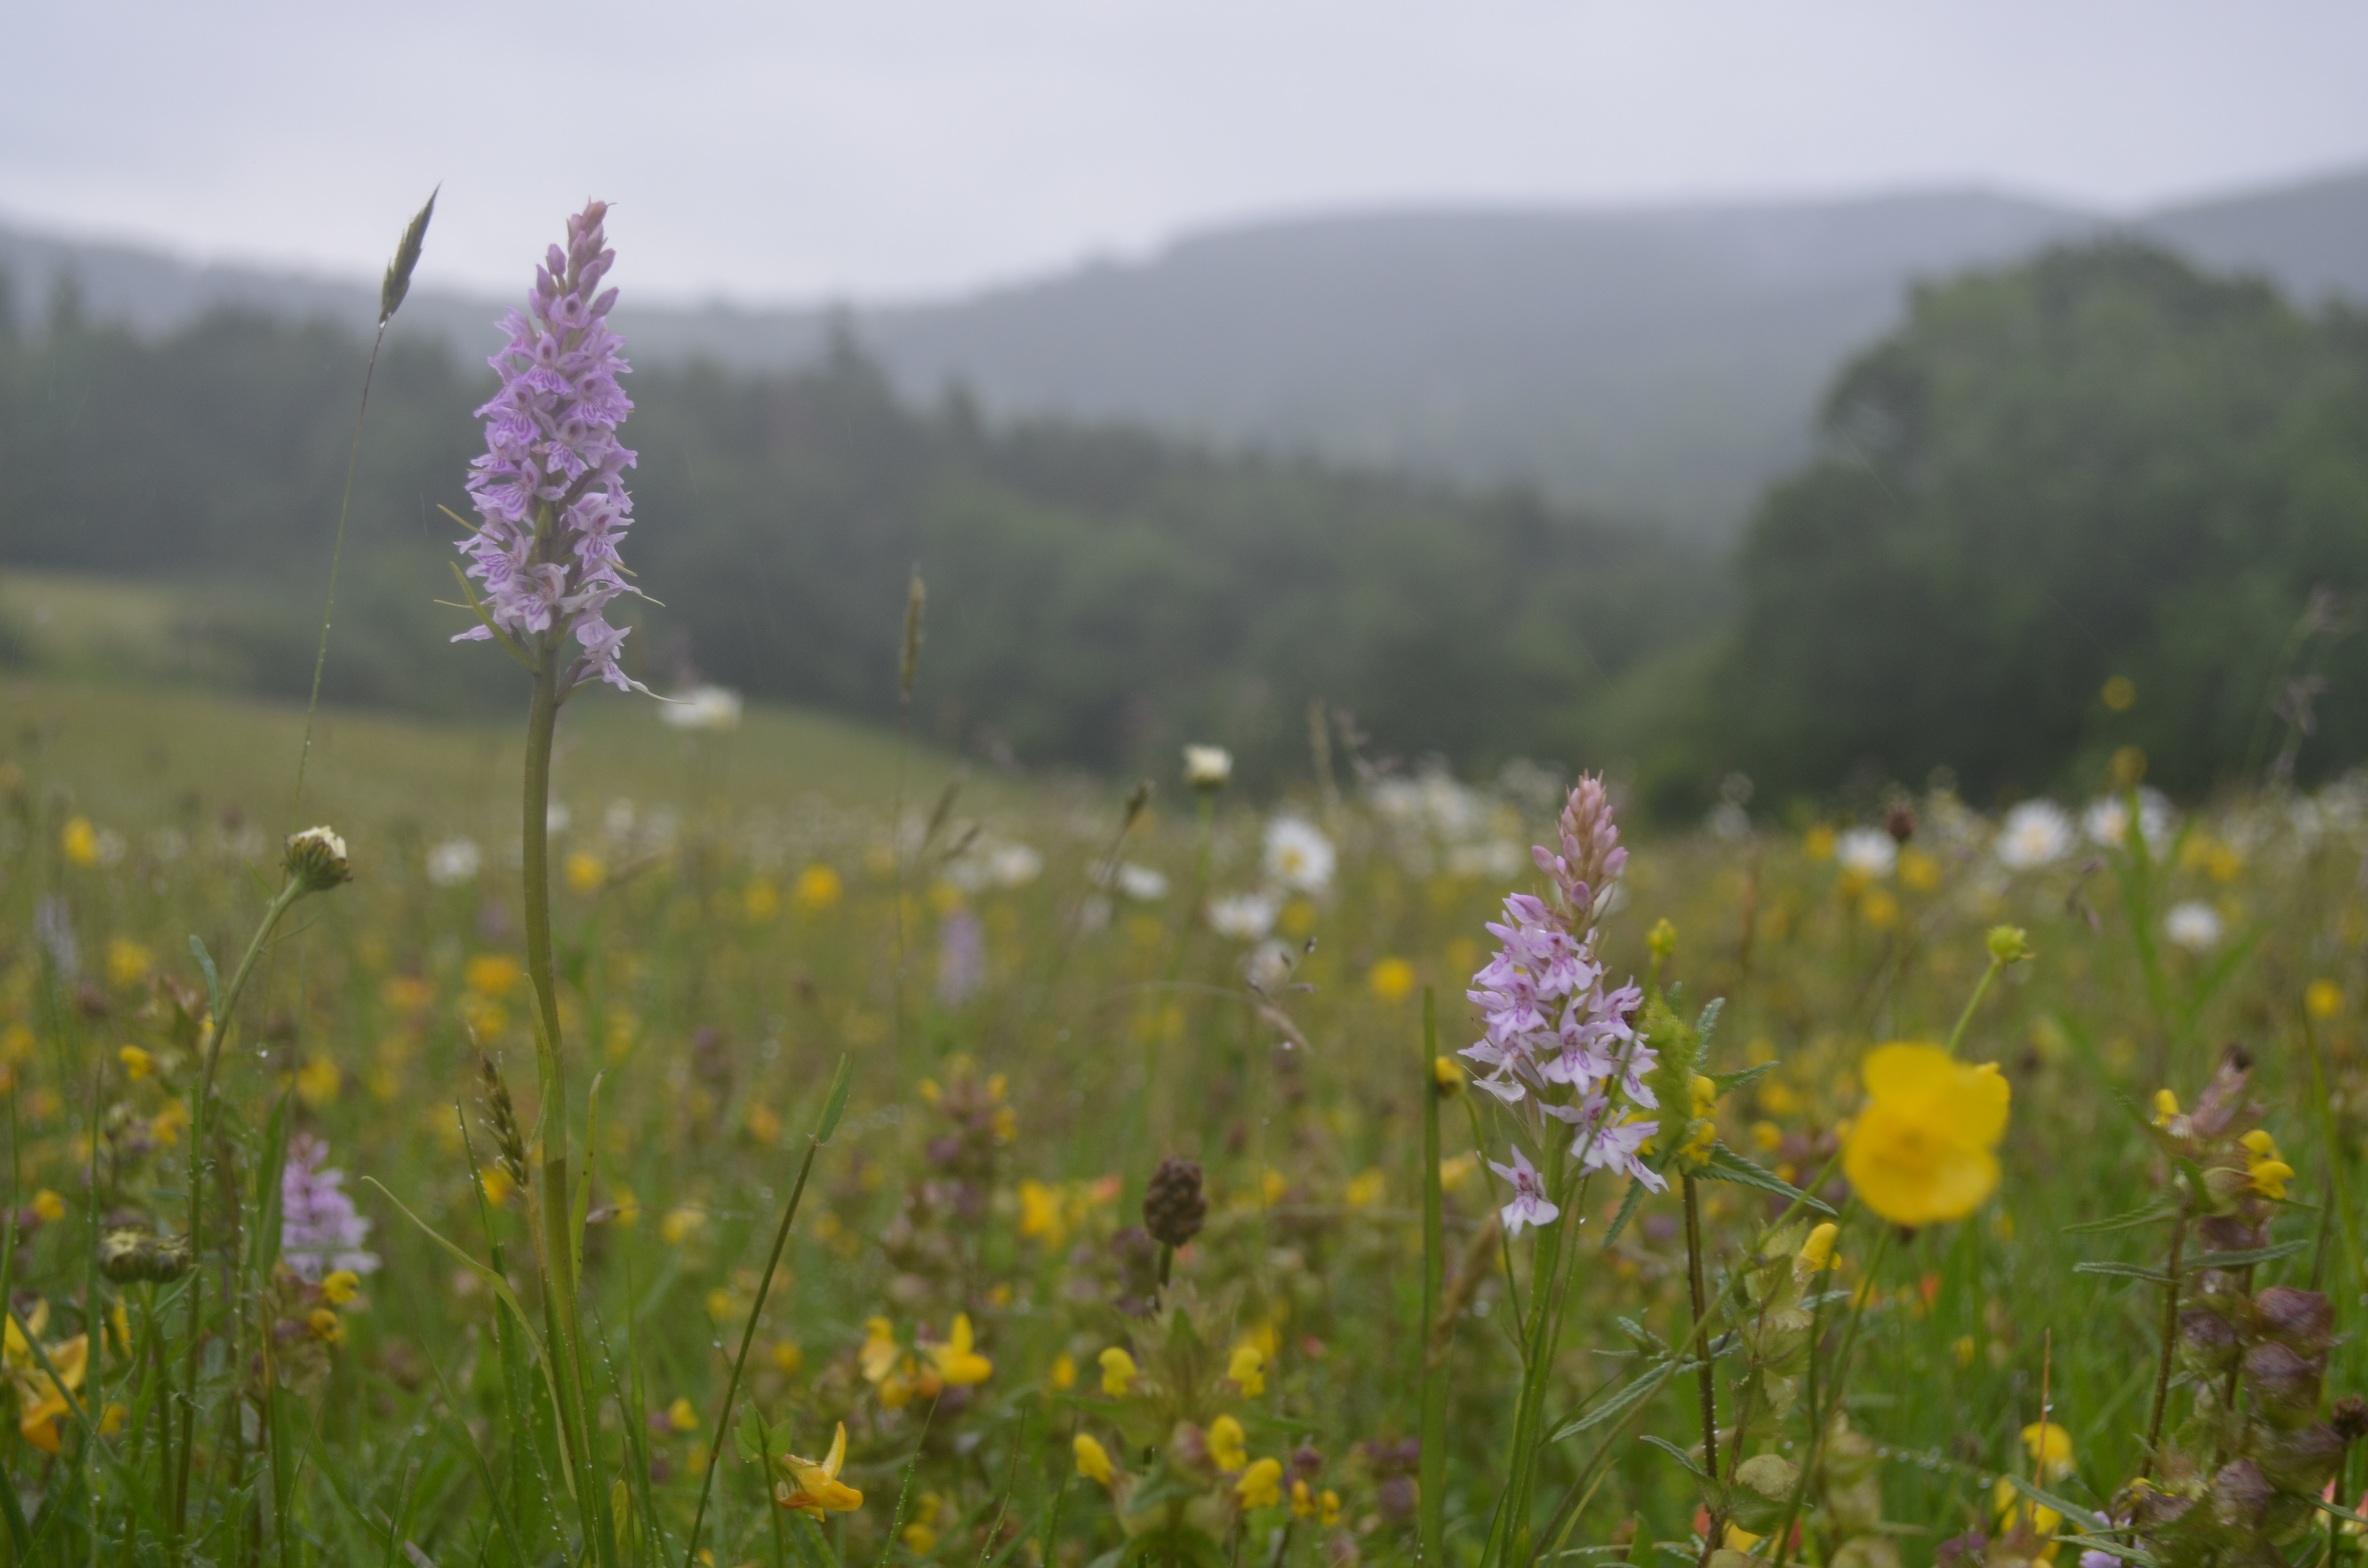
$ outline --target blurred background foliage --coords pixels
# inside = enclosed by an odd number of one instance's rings
[[[1186,738],[1231,744],[1253,783],[1304,767],[1310,700],[1352,718],[1334,733],[1372,756],[1436,751],[1470,774],[1520,757],[1624,770],[1665,816],[1696,812],[1738,770],[1773,798],[1951,770],[1980,801],[2092,778],[2106,753],[2137,744],[2160,785],[2190,795],[2286,761],[2311,778],[2368,756],[2368,642],[2348,635],[2368,575],[2368,323],[2340,305],[2305,312],[2262,282],[2208,276],[2159,250],[2114,240],[1919,288],[1902,326],[1839,370],[1825,406],[1822,455],[1768,495],[1731,549],[1589,516],[1516,489],[1478,493],[1291,457],[1236,455],[1120,426],[985,419],[961,391],[916,405],[845,335],[812,367],[768,374],[698,361],[637,372],[634,563],[652,594],[631,645],[638,674],[663,690],[700,678],[860,719],[894,716],[896,619],[909,570],[930,582],[929,653],[916,720],[925,735],[999,764],[1160,770]],[[364,344],[332,327],[229,310],[157,335],[95,318],[65,290],[26,326],[0,310],[0,563],[169,585],[165,621],[119,652],[153,673],[301,699],[310,672]],[[446,715],[504,712],[516,693],[442,639],[459,625],[449,555],[487,374],[431,342],[393,342],[379,365],[324,696],[346,704]],[[10,623],[0,653],[21,659],[40,639]]]

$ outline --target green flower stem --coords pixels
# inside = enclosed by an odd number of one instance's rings
[[[1422,1179],[1423,1270],[1421,1315],[1417,1341],[1420,1357],[1418,1532],[1419,1562],[1427,1568],[1442,1565],[1446,1464],[1446,1358],[1449,1338],[1440,1322],[1443,1287],[1444,1250],[1440,1125],[1441,1087],[1436,1074],[1437,1034],[1436,999],[1432,986],[1423,990],[1422,1059],[1420,1064],[1424,1121]]]
[[[276,926],[292,906],[311,890],[302,879],[291,875],[266,911],[227,986],[219,994],[192,1114],[189,1167],[189,1202],[186,1233],[191,1259],[177,1463],[173,1480],[170,1514],[172,1541],[176,1551],[187,1523],[191,1457],[199,1373],[202,1288],[204,1278],[202,1238],[204,1176],[211,1108],[224,1042],[232,1029],[236,1006]]]
[[[559,1423],[573,1457],[586,1530],[595,1561],[609,1564],[616,1555],[615,1533],[608,1527],[606,1493],[598,1486],[583,1375],[585,1362],[575,1260],[568,1146],[568,1103],[552,951],[548,831],[551,766],[558,711],[563,699],[559,662],[564,651],[561,638],[548,635],[538,649],[523,768],[522,874],[528,972],[537,1005],[537,1046],[543,1153],[539,1198],[541,1231],[538,1251],[560,1373]]]
[[[2010,962],[1993,955],[1989,963],[1975,984],[1952,1031],[1944,1049],[1946,1053],[1953,1057],[1971,1022],[1998,976]]]
[[[2149,1470],[2158,1469],[2161,1434],[2166,1413],[2178,1333],[2180,1271],[2189,1217],[2182,1211],[2174,1222],[2168,1264],[2157,1366],[2144,1454]]]
[[[1688,1276],[1695,1340],[1705,1340],[1709,1315],[1704,1278],[1698,1183],[1691,1174],[1680,1176],[1688,1259]],[[1698,1357],[1698,1388],[1703,1438],[1703,1471],[1714,1484],[1719,1475],[1714,1358],[1705,1352]],[[1723,1511],[1713,1508],[1702,1561],[1705,1564],[1722,1535]]]

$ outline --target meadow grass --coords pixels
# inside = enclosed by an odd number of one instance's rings
[[[2244,1288],[2317,1287],[2348,1328],[2367,1297],[2353,1213],[2368,1071],[2357,1047],[2368,807],[2359,790],[2230,800],[2160,831],[2009,871],[1987,820],[1937,794],[1889,857],[1816,827],[1677,835],[1638,846],[1603,932],[1612,976],[1654,973],[1684,1018],[1725,997],[1701,1070],[1728,1076],[1711,1118],[1735,1155],[1832,1205],[1841,1227],[1830,1277],[1789,1263],[1811,1216],[1770,1192],[1704,1179],[1691,1258],[1681,1202],[1600,1177],[1566,1207],[1555,1275],[1495,1227],[1505,1134],[1484,1096],[1439,1093],[1421,1018],[1433,992],[1441,1054],[1474,1038],[1463,991],[1558,802],[1522,774],[1490,788],[1390,778],[1285,804],[1339,851],[1329,876],[1266,863],[1272,809],[1218,794],[1129,815],[1119,788],[976,781],[933,817],[944,760],[919,754],[897,824],[894,741],[813,716],[751,711],[735,732],[685,735],[622,699],[573,704],[557,762],[553,935],[575,1125],[591,1151],[581,1299],[595,1474],[575,1475],[534,1348],[543,1320],[519,1180],[541,1129],[514,860],[517,741],[498,731],[329,713],[318,727],[305,811],[347,833],[355,881],[302,902],[259,961],[219,1085],[213,1175],[230,1233],[199,1270],[240,1284],[236,1312],[204,1336],[188,1443],[174,1454],[182,1273],[150,1282],[99,1273],[111,1237],[179,1229],[206,993],[189,937],[228,966],[270,898],[302,713],[202,693],[28,676],[9,680],[0,1034],[11,1085],[12,1297],[9,1550],[20,1561],[493,1562],[679,1561],[713,1465],[700,1548],[717,1562],[1087,1562],[1111,1556],[1345,1565],[1415,1558],[1427,1503],[1446,1558],[1770,1554],[1797,1517],[1800,1560],[1882,1568],[1979,1528],[1989,1562],[2055,1551],[2008,1475],[2069,1506],[2107,1510],[2139,1473],[2158,1370],[2167,1222],[2070,1234],[2180,1192],[2153,1098],[2166,1085],[2192,1110],[2229,1040],[2254,1059],[2249,1091],[2294,1178]],[[1865,1098],[1859,1064],[1884,1040],[1945,1041],[1963,1018],[1962,1059],[1998,1063],[2014,1096],[1998,1192],[1965,1219],[1902,1231],[1870,1213],[1831,1165]],[[345,1285],[274,1271],[290,1152],[346,1176],[381,1267]],[[1152,1168],[1171,1154],[1201,1164],[1207,1217],[1171,1258],[1135,1228]],[[2219,1415],[2217,1367],[2180,1352],[2169,1425],[2212,1469],[2248,1440]],[[857,1509],[782,1510],[783,1451],[819,1459],[843,1422]],[[853,1081],[764,1303],[758,1272],[842,1059]],[[1497,1530],[1517,1397],[1543,1410],[1528,1508]],[[1212,897],[1270,890],[1271,939],[1220,935],[1201,915]],[[1696,1357],[1706,1346],[1726,1468],[1704,1484]],[[1736,1462],[1764,1453],[1803,1467],[1789,1496],[1744,1496]],[[2283,1561],[2357,1551],[2354,1537],[2280,1518]],[[1437,1173],[1440,1318],[1425,1324],[1425,1190]],[[714,1429],[733,1358],[752,1321],[743,1423]],[[1988,983],[1985,933],[2004,923],[2035,949]],[[1416,1485],[1427,1388],[1445,1459],[1429,1498]],[[176,1456],[194,1472],[176,1547],[158,1481]],[[2068,1448],[2040,1465],[2021,1437],[2046,1403]],[[598,1488],[613,1540],[587,1542],[570,1489]],[[2362,1352],[2334,1347],[2326,1395],[2361,1389]],[[1520,1343],[1544,1290],[1564,1305],[1539,1354]],[[1805,1350],[1775,1346],[1770,1315],[1799,1310]],[[2138,1533],[2065,1519],[2148,1562]]]

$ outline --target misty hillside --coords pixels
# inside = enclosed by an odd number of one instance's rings
[[[1733,529],[1764,483],[1809,454],[1816,399],[1839,362],[1900,318],[1907,286],[2112,227],[2095,215],[2004,196],[1960,190],[1835,201],[1594,211],[1444,211],[1274,220],[1189,236],[1141,261],[1099,263],[947,302],[853,309],[843,316],[907,392],[929,397],[959,379],[992,411],[1126,418],[1230,445],[1295,449],[1478,484],[1529,483],[1593,508],[1661,518],[1682,531],[1716,537]],[[2164,210],[2128,225],[2218,269],[2263,272],[2305,301],[2339,293],[2368,301],[2368,172]],[[375,293],[367,287],[184,264],[145,252],[67,243],[0,228],[0,263],[18,279],[18,309],[34,312],[60,273],[74,275],[90,311],[161,330],[219,302],[367,323]],[[814,359],[829,336],[831,312],[621,308],[618,319],[644,363],[706,355],[747,370]],[[400,331],[486,342],[495,301],[421,292],[406,306]]]

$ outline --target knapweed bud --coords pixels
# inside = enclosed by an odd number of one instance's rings
[[[352,880],[346,842],[332,829],[326,825],[308,828],[287,837],[283,865],[288,876],[301,882],[308,892],[326,892]]]
[[[1233,759],[1228,749],[1215,745],[1188,744],[1183,749],[1183,771],[1186,784],[1194,790],[1213,791],[1224,789],[1229,783],[1233,767]]]
[[[2009,965],[2030,959],[2033,955],[2027,933],[2023,928],[2002,925],[1990,928],[1986,938],[1987,949],[1994,960],[2002,965]]]
[[[160,1237],[142,1224],[109,1229],[101,1238],[97,1251],[100,1273],[114,1283],[168,1283],[187,1274],[192,1256],[187,1239]]]
[[[2368,1437],[2368,1401],[2357,1395],[2348,1395],[2337,1401],[2330,1414],[2330,1426],[2341,1440],[2347,1444],[2358,1441],[2363,1437]]]
[[[1885,814],[1884,827],[1896,844],[1904,846],[1913,835],[1918,824],[1914,809],[1905,801],[1894,803]]]
[[[1144,1203],[1144,1228],[1152,1237],[1167,1247],[1181,1248],[1199,1233],[1206,1219],[1207,1204],[1202,1189],[1202,1170],[1198,1163],[1171,1155],[1161,1162],[1149,1181]]]

